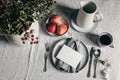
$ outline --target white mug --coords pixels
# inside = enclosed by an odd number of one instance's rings
[[[80,7],[77,17],[76,21],[78,26],[84,28],[88,29],[92,28],[95,23],[101,21],[103,19],[103,15],[101,13],[97,12],[97,7],[95,3],[91,1],[82,1],[84,2],[80,2]]]
[[[98,38],[98,44],[100,47],[107,46],[111,46],[109,47],[114,48],[113,39],[112,35],[110,33],[104,32],[100,34]]]

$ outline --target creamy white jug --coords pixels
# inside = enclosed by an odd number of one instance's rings
[[[88,29],[92,28],[95,23],[101,21],[103,19],[103,15],[97,11],[97,7],[95,3],[91,1],[82,1],[84,2],[80,2],[80,7],[76,20],[78,26],[83,28]]]

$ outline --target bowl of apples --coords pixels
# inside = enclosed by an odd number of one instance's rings
[[[47,19],[46,24],[46,30],[49,35],[54,36],[61,36],[65,34],[68,30],[69,26],[69,23],[66,17],[61,15],[56,14],[54,15],[53,15],[49,18]]]

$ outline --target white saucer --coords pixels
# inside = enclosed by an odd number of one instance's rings
[[[85,28],[82,27],[77,25],[76,22],[76,14],[72,14],[71,19],[71,24],[74,29],[79,32],[88,33],[93,31],[97,26],[98,22],[95,23],[91,26],[93,27],[89,29]]]

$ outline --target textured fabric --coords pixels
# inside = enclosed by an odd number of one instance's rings
[[[55,68],[51,63],[50,59],[48,59],[47,70],[47,72],[43,73],[44,57],[45,49],[44,45],[48,42],[52,43],[51,48],[51,52],[53,48],[52,44],[53,45],[55,45],[55,42],[61,39],[68,37],[72,37],[76,39],[78,39],[85,43],[89,51],[92,46],[99,47],[101,50],[101,55],[100,59],[103,60],[107,58],[111,64],[112,73],[111,80],[120,80],[120,75],[119,77],[120,71],[120,0],[93,0],[91,1],[95,1],[98,7],[98,11],[102,13],[104,17],[103,21],[99,22],[96,28],[93,32],[88,34],[82,33],[80,33],[74,30],[70,24],[70,26],[68,31],[65,35],[61,36],[49,36],[43,28],[45,27],[40,24],[39,44],[34,46],[31,49],[31,46],[23,47],[14,46],[13,44],[9,44],[6,39],[2,36],[0,36],[0,80],[103,80],[101,74],[101,70],[104,69],[104,66],[99,63],[98,62],[97,69],[97,78],[94,79],[93,76],[93,63],[92,66],[91,73],[91,77],[87,79],[88,63],[85,67],[85,68],[77,73],[68,73],[62,72],[56,69]],[[85,0],[57,0],[59,7],[60,5],[61,11],[62,13],[66,15],[70,22],[72,12],[73,13],[76,14],[76,12],[79,8],[80,6],[79,2]],[[113,37],[113,41],[115,45],[115,48],[105,47],[100,47],[94,42],[93,41],[94,38],[92,34],[98,35],[102,33],[103,32],[107,32],[111,33]]]

